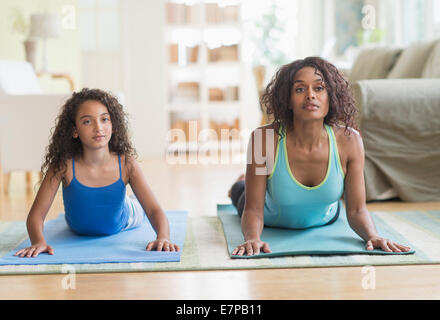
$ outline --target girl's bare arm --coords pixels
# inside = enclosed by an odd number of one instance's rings
[[[60,185],[61,179],[58,175],[54,175],[52,170],[49,170],[44,178],[28,215],[26,223],[29,236],[32,245],[19,251],[14,255],[25,257],[35,257],[42,252],[47,252],[50,254],[54,253],[53,248],[47,244],[44,238],[43,231],[44,221],[51,205],[52,205],[55,196]]]
[[[141,169],[136,160],[131,158],[127,158],[129,170],[129,182],[132,189],[144,210],[151,224],[157,235],[157,240],[150,242],[147,246],[147,250],[155,249],[158,251],[179,251],[179,246],[170,242],[170,230],[168,220],[159,203],[148,185]]]

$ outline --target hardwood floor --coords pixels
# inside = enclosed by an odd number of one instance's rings
[[[75,275],[75,289],[65,289],[66,274],[46,275],[26,275],[0,276],[0,299],[191,299],[200,299],[204,300],[219,299],[233,300],[238,299],[440,299],[440,265],[413,265],[411,266],[386,266],[374,267],[375,288],[365,286],[365,270],[361,267],[272,269],[182,272],[154,272],[79,274]],[[243,164],[222,165],[170,165],[159,159],[149,159],[140,162],[147,180],[164,209],[187,209],[192,216],[216,216],[216,202],[228,202],[227,191],[232,183],[244,170]],[[25,220],[36,192],[26,193],[24,173],[14,173],[11,177],[10,194],[0,196],[0,220]],[[440,210],[440,202],[424,203],[380,202],[368,204],[369,210],[387,210],[391,211],[414,210]],[[59,191],[48,214],[48,219],[52,219],[63,210],[61,190]],[[37,180],[36,173],[33,182]]]

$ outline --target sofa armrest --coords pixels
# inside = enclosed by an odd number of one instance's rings
[[[399,197],[405,201],[440,201],[440,195],[440,79],[382,79],[358,81],[353,86],[353,91],[357,107],[360,112],[359,125],[365,148],[365,176],[367,196],[367,200],[373,200],[381,193],[390,187],[396,190]]]
[[[356,82],[352,85],[353,92],[357,107],[360,112],[360,125],[365,120],[372,120],[385,121],[390,125],[396,126],[401,128],[416,125],[419,129],[421,125],[432,129],[434,124],[438,128],[440,113],[440,79],[376,79],[374,80],[364,80]],[[418,120],[425,120],[427,119],[429,123],[422,123]]]

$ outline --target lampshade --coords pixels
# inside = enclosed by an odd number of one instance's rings
[[[30,32],[30,36],[44,39],[49,38],[53,38],[58,37],[62,35],[62,30],[61,21],[58,15],[54,13],[46,12],[48,13],[35,14],[31,15]]]

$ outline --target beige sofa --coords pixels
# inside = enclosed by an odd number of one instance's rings
[[[440,40],[414,43],[405,48],[381,47],[365,49],[358,56],[348,76],[352,86],[356,104],[360,112],[359,124],[365,147],[365,173],[367,200],[388,199],[396,196],[405,201],[440,201]]]

